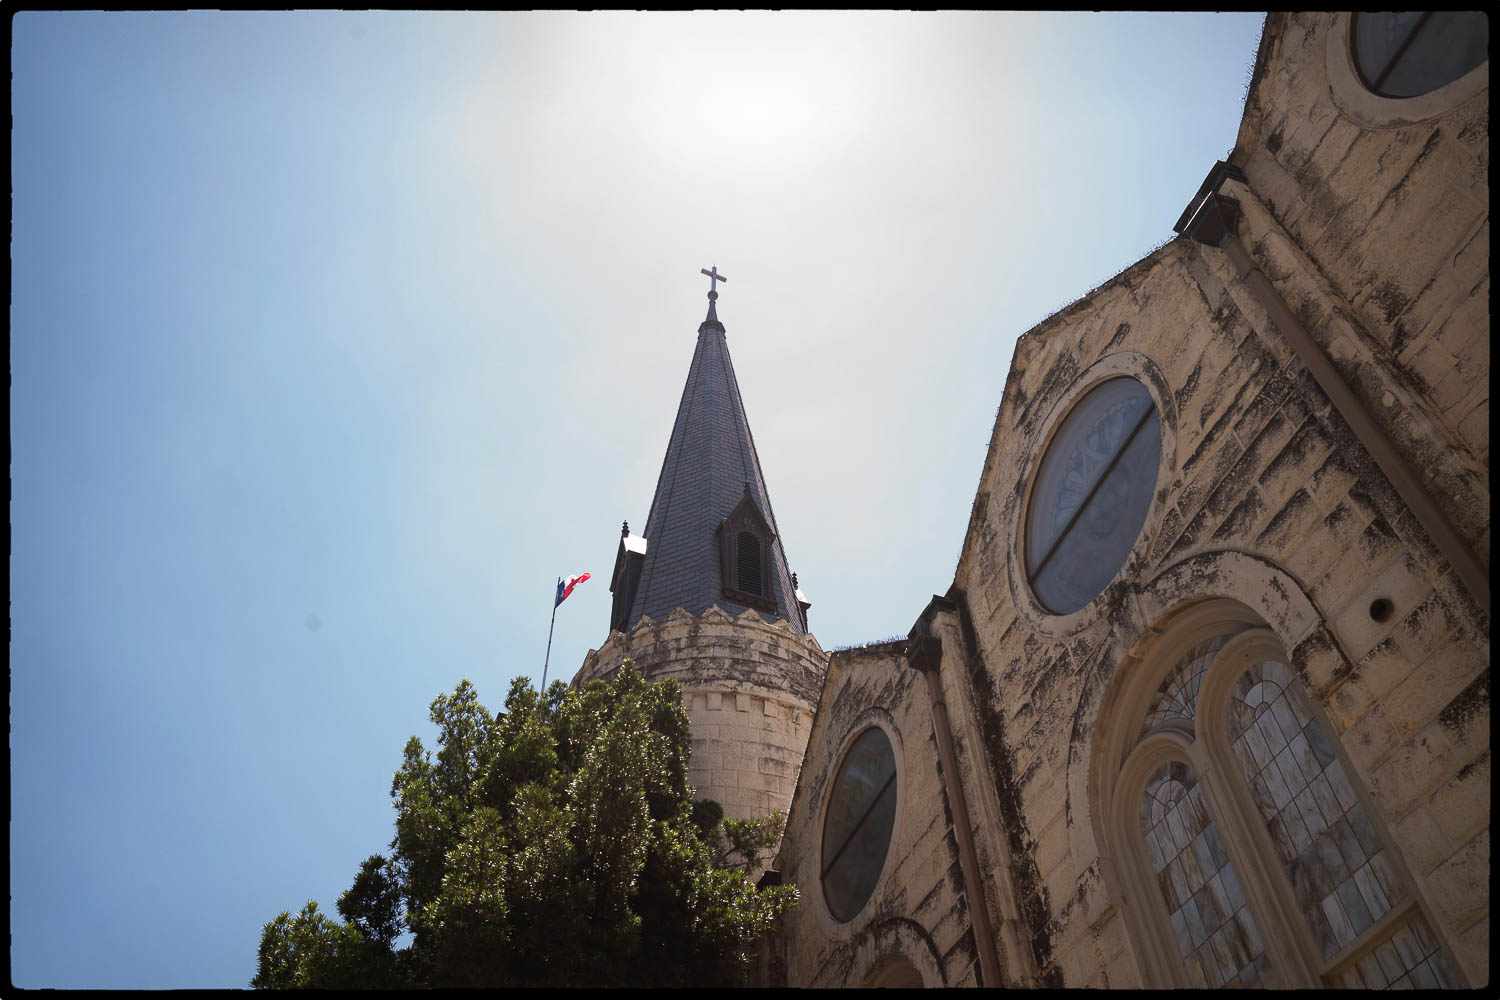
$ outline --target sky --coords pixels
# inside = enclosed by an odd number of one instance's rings
[[[540,678],[556,577],[591,572],[557,613],[548,677],[568,680],[608,632],[610,574],[623,519],[642,530],[706,303],[705,266],[726,275],[718,305],[789,561],[811,603],[810,627],[825,650],[902,635],[952,577],[1017,336],[1171,238],[1171,225],[1235,137],[1263,15],[940,13],[19,13],[12,19],[10,916],[12,982],[27,987],[242,987],[253,977],[261,925],[313,898],[329,913],[367,855],[385,850],[393,833],[389,786],[408,736],[434,742],[426,706],[465,677],[497,709],[514,677]]]

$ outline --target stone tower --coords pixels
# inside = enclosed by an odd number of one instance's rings
[[[643,536],[623,529],[610,585],[613,596],[609,636],[601,648],[589,651],[574,683],[611,675],[629,657],[649,681],[674,676],[681,683],[692,730],[689,778],[699,797],[718,801],[731,818],[747,818],[789,808],[828,658],[806,627],[809,606],[790,571],[727,348],[725,329],[716,316],[717,291],[711,288],[707,316],[698,329],[696,346]]]

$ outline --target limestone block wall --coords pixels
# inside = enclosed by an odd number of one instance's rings
[[[833,653],[778,864],[784,882],[800,886],[801,898],[769,945],[775,953],[769,985],[824,987],[870,985],[892,961],[916,970],[925,986],[979,986],[977,958],[954,832],[952,812],[943,787],[929,701],[921,675],[906,665],[903,640]],[[869,902],[853,919],[840,923],[829,912],[821,885],[821,843],[825,804],[848,741],[873,724],[886,730],[896,758],[897,813],[892,834],[893,845]]]
[[[1244,171],[1266,215],[1247,244],[1371,411],[1424,473],[1487,564],[1489,556],[1489,237],[1488,64],[1435,93],[1400,101],[1377,98],[1354,79],[1348,47],[1348,14],[1273,14],[1268,21],[1252,91],[1232,158]]]
[[[1218,251],[1177,240],[1025,335],[1015,353],[956,577],[974,653],[968,662],[945,640],[943,671],[964,671],[975,750],[984,755],[1000,822],[976,833],[997,857],[1010,847],[1010,875],[1040,981],[1072,986],[1145,986],[1139,945],[1122,919],[1111,845],[1101,841],[1097,761],[1111,728],[1110,699],[1152,666],[1142,652],[1175,610],[1215,596],[1236,601],[1273,630],[1343,748],[1403,860],[1427,915],[1473,986],[1488,978],[1489,623]],[[1018,557],[1028,481],[1052,419],[1071,386],[1109,372],[1132,374],[1151,387],[1162,421],[1163,471],[1139,541],[1121,573],[1094,604],[1070,616],[1050,616],[1036,605]],[[1459,481],[1470,458],[1448,452],[1428,457],[1437,482]],[[1341,315],[1338,300],[1309,278],[1299,294],[1323,316]],[[1247,245],[1264,235],[1252,205],[1247,211]],[[1390,600],[1393,613],[1378,622],[1369,613],[1375,598]],[[1400,375],[1387,369],[1373,374],[1398,389]]]
[[[629,633],[614,632],[600,649],[590,651],[573,684],[613,674],[628,657],[649,681],[674,676],[682,685],[693,738],[688,777],[698,797],[717,800],[731,818],[750,818],[789,808],[811,725],[814,700],[821,685],[827,657],[812,636],[796,636],[784,622],[768,623],[752,610],[732,618],[716,607],[697,617],[678,610],[659,623],[644,616]]]
[[[688,776],[700,797],[717,800],[731,817],[763,816],[775,809],[785,810],[789,807],[813,715],[804,705],[786,700],[726,690],[701,690],[686,692],[686,703],[693,734],[693,749]]]

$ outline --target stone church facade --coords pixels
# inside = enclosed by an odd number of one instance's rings
[[[630,656],[650,675],[682,678],[694,734],[693,782],[734,816],[786,809],[785,837],[766,877],[800,885],[801,901],[762,947],[756,980],[788,986],[1483,986],[1489,982],[1489,283],[1487,51],[1434,86],[1400,83],[1402,52],[1435,49],[1414,32],[1461,30],[1439,19],[1357,23],[1347,13],[1268,16],[1235,148],[1186,199],[1176,238],[1022,336],[1015,350],[952,585],[918,612],[907,639],[824,654],[808,631],[808,604],[789,572],[713,305],[705,322],[644,537],[624,532],[617,555],[612,633],[578,677],[605,675]]]

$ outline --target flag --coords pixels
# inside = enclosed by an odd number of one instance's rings
[[[560,579],[557,586],[554,608],[562,603],[572,592],[576,585],[590,579],[590,574],[586,572],[580,575]]]

